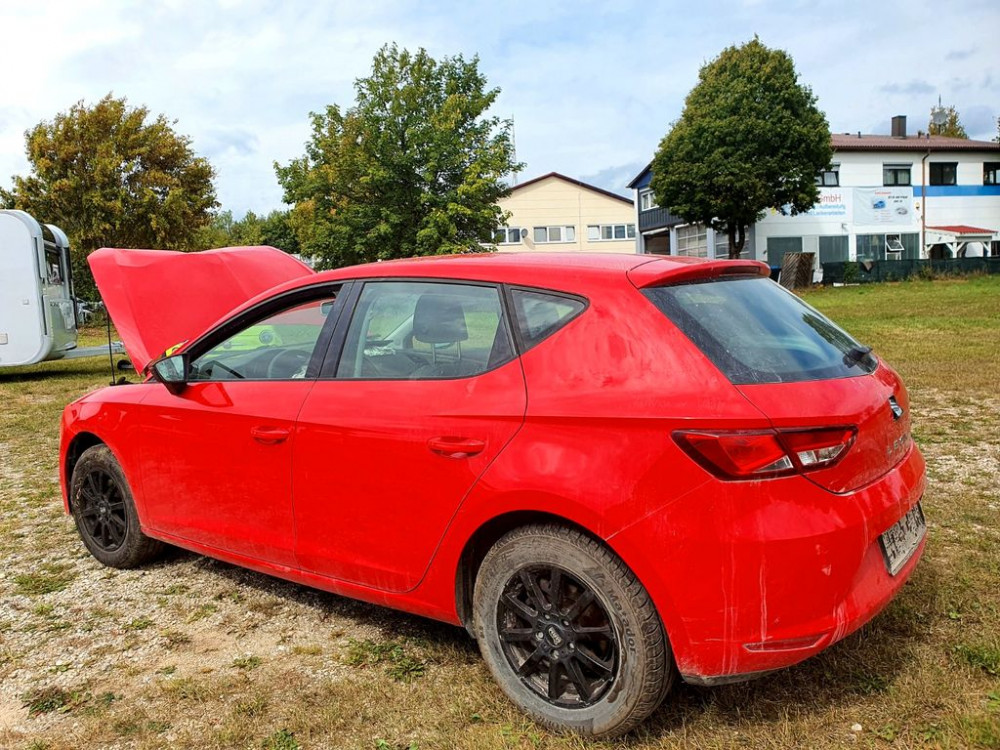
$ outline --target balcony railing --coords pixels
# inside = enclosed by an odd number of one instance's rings
[[[639,212],[638,222],[639,222],[638,228],[639,232],[644,232],[685,223],[682,219],[670,213],[667,208],[657,207],[652,209]]]

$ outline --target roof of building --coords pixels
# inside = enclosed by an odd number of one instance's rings
[[[992,235],[995,230],[963,225],[947,225],[945,226],[927,226],[926,229],[955,234],[956,236],[971,235]]]
[[[831,146],[838,151],[993,151],[1000,152],[1000,143],[930,135],[911,135],[903,137],[887,135],[855,134],[831,134]]]
[[[651,160],[636,176],[626,187],[630,189],[634,189],[639,181],[642,179],[645,174],[651,170],[653,163]]]
[[[634,203],[632,199],[584,182],[569,177],[556,172],[551,172],[511,187],[511,193],[550,178],[555,178],[573,184],[577,186],[623,202],[631,206]]]

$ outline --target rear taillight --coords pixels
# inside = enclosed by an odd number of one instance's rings
[[[834,466],[847,453],[856,436],[856,427],[836,427],[832,428],[798,430],[773,430],[748,432],[720,431],[676,431],[673,438],[683,450],[701,465],[715,475],[725,479],[753,479],[774,477],[817,470]]]

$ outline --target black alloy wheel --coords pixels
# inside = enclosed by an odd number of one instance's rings
[[[114,477],[102,468],[94,467],[82,479],[79,492],[76,499],[77,506],[76,511],[86,534],[105,552],[113,552],[121,548],[125,540],[129,527],[129,519],[122,492]]]
[[[163,543],[145,535],[142,531],[131,490],[121,466],[116,457],[106,445],[98,444],[86,449],[72,468],[70,483],[70,506],[80,537],[92,555],[104,565],[119,568],[135,568],[155,558],[163,549]]]
[[[502,691],[527,714],[546,727],[592,736],[611,737],[629,732],[658,706],[673,682],[676,671],[665,630],[651,597],[630,569],[606,544],[575,529],[553,524],[523,526],[508,532],[494,543],[478,567],[473,595],[472,627],[487,665]]]
[[[591,589],[567,571],[552,566],[522,568],[507,582],[497,609],[497,628],[504,654],[512,668],[528,688],[551,704],[564,708],[584,708],[603,698],[612,687],[618,670],[619,648],[609,616]]]

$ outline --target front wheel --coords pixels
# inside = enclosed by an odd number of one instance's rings
[[[79,533],[84,543],[93,556],[104,565],[119,568],[134,568],[154,558],[162,551],[163,544],[142,534],[132,494],[120,464],[106,445],[95,445],[83,452],[73,471],[71,485],[71,509]]]
[[[604,546],[580,533],[560,526],[530,526],[507,533],[486,555],[477,576],[474,595],[474,625],[481,652],[493,675],[508,697],[544,726],[595,736],[615,736],[629,731],[656,709],[671,686],[675,671],[670,650],[659,616],[648,594],[625,564]]]

